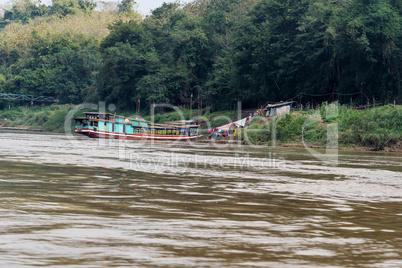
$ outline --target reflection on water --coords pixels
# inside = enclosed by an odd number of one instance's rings
[[[125,143],[122,151],[120,142],[95,140],[83,138],[74,146],[62,136],[11,134],[2,133],[0,137],[0,267],[46,266],[57,267],[241,267],[402,267],[401,155],[390,154],[341,153],[339,167],[329,166],[308,155],[304,150],[232,149],[215,149],[207,146],[195,148],[186,145],[148,144]]]

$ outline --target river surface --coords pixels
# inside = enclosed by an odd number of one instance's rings
[[[130,142],[90,139],[83,136],[68,139],[65,135],[52,135],[0,133],[0,267],[402,267],[402,154],[340,152],[337,165],[317,159],[304,149],[283,149],[240,147],[220,147],[205,145]]]

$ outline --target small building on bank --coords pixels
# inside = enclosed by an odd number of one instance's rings
[[[290,113],[292,105],[294,102],[295,101],[292,101],[288,102],[281,102],[273,104],[267,104],[263,110],[263,115],[265,115],[267,117],[274,117],[276,116]]]

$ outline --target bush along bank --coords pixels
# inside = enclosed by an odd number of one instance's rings
[[[242,130],[242,138],[244,144],[275,145],[289,145],[300,146],[304,143],[317,146],[333,148],[346,147],[351,148],[364,147],[364,149],[380,151],[397,151],[402,152],[402,106],[396,106],[390,105],[362,110],[351,109],[345,106],[333,105],[329,106],[325,102],[319,110],[307,111],[300,112],[296,111],[289,114],[268,119],[264,118],[253,118],[253,122],[249,127]]]
[[[59,133],[64,132],[64,122],[67,115],[73,105],[66,104],[64,105],[54,105],[42,107],[17,107],[7,110],[0,111],[0,126],[6,128],[12,128],[18,130],[40,130],[42,131]]]

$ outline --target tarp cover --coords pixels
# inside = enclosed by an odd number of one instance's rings
[[[223,125],[219,127],[216,127],[217,130],[220,130],[229,131],[229,128],[234,124],[232,123],[228,123],[230,124]]]
[[[247,117],[245,118],[244,118],[233,123],[238,127],[244,127],[246,123],[246,121],[248,117]]]

